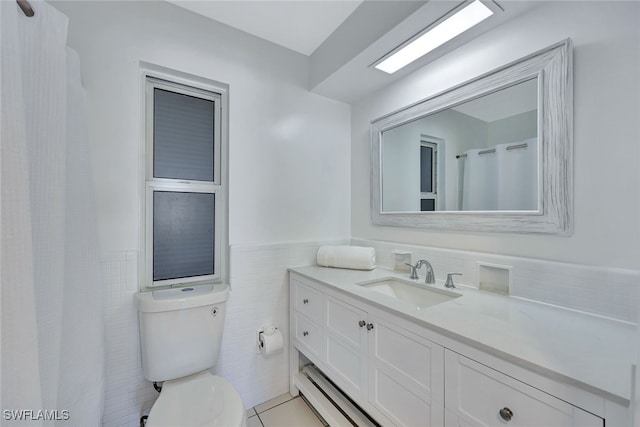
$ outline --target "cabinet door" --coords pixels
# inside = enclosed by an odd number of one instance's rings
[[[447,350],[445,363],[446,383],[445,405],[447,409],[447,425],[455,426],[486,427],[501,425],[520,427],[603,427],[604,420],[500,372],[451,351]]]
[[[329,296],[326,299],[326,363],[335,375],[331,378],[335,383],[354,399],[365,397],[366,383],[366,325],[367,313],[359,308]]]
[[[404,426],[442,426],[444,422],[444,408],[443,347],[421,337],[378,316],[369,316],[373,327],[368,333],[369,347],[369,402],[395,425]]]

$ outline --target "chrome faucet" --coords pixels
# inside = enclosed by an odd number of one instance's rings
[[[423,259],[417,261],[415,266],[408,263],[405,264],[411,267],[411,272],[410,279],[415,280],[419,278],[417,271],[419,269],[424,265],[426,266],[426,270],[425,283],[427,284],[431,284],[435,283],[435,277],[432,265],[427,261]]]

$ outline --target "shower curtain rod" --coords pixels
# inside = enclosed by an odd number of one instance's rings
[[[27,17],[32,17],[36,14],[35,13],[29,2],[26,0],[16,0],[17,3],[20,8]]]
[[[527,143],[522,143],[524,144],[520,144],[509,146],[506,149],[509,151],[514,149],[527,148]],[[489,149],[478,152],[479,155],[491,153],[495,153],[496,149],[494,147],[493,149]],[[456,159],[462,158],[466,158],[468,154],[464,153],[466,154],[456,155]]]

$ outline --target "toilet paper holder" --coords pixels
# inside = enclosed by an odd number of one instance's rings
[[[280,329],[276,326],[267,326],[257,331],[257,341],[256,354],[260,354],[263,353],[264,345],[264,335],[270,336],[276,333]]]

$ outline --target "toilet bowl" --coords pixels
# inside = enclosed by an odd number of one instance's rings
[[[138,310],[143,371],[146,380],[163,383],[161,393],[152,408],[147,420],[147,427],[247,427],[246,413],[240,395],[228,381],[209,372],[218,361],[226,312],[226,302],[229,296],[229,288],[226,283],[140,292],[135,295],[135,302]]]
[[[218,376],[212,375],[209,370],[186,377],[164,382],[161,393],[151,410],[146,427],[246,427],[247,423],[246,413],[239,395],[230,383]]]

